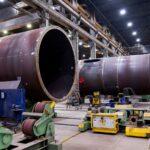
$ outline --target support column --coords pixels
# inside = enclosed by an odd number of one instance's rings
[[[104,54],[103,56],[106,57],[108,57],[108,50],[107,50],[103,48],[102,50]],[[109,43],[104,39],[102,39],[102,43],[109,46]]]
[[[74,50],[75,57],[76,67],[76,82],[74,86],[74,90],[75,92],[79,92],[79,70],[78,65],[79,67],[78,63],[79,59],[79,46],[78,48],[79,39],[78,32],[74,31],[72,34],[72,42]]]
[[[41,20],[40,28],[41,27],[45,27],[50,25],[50,16],[48,12],[44,10],[40,12]],[[52,7],[53,5],[53,1],[51,0],[44,0],[42,1],[46,2],[49,7]]]
[[[97,58],[96,57],[96,43],[92,42],[91,41],[90,48],[91,46],[90,57],[93,59]]]
[[[91,43],[90,41],[90,49],[91,47],[90,52],[90,56],[92,59],[96,58],[96,43],[92,41]],[[91,28],[90,30],[90,34],[96,37],[96,35],[95,30],[94,32]]]

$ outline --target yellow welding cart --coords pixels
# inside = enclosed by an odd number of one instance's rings
[[[91,116],[91,127],[93,132],[108,133],[116,134],[119,130],[118,119],[118,115],[115,113],[92,113]]]

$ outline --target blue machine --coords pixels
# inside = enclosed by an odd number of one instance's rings
[[[21,85],[19,80],[15,81],[12,81],[0,82],[0,119],[1,123],[6,124],[12,124],[12,123],[17,125],[17,124],[23,120],[22,112],[26,111],[25,110],[25,90]]]

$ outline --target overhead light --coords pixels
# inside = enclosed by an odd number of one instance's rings
[[[83,43],[81,40],[79,43],[80,46],[84,44]]]
[[[8,31],[7,30],[3,30],[3,34],[8,34]]]
[[[0,0],[0,3],[2,3],[6,0]]]
[[[36,52],[31,52],[31,55],[34,55],[35,53]]]
[[[26,3],[21,1],[21,2],[16,3],[14,6],[16,9],[21,8],[27,7],[29,5]]]
[[[136,42],[140,42],[141,40],[142,39],[138,38],[137,37]]]
[[[90,45],[88,44],[84,44],[83,47],[86,48],[90,48]]]
[[[87,56],[84,54],[81,56],[84,58]]]
[[[137,35],[137,33],[138,32],[134,31],[132,33],[133,36]]]
[[[53,6],[50,7],[54,10],[57,9]]]
[[[128,27],[132,27],[133,25],[133,23],[132,22],[128,22],[127,25]]]
[[[68,34],[68,37],[71,38],[73,36],[70,34]]]
[[[68,31],[68,37],[71,38],[72,37],[72,33],[69,29]]]
[[[30,23],[29,23],[25,26],[29,29],[33,28],[32,27],[32,24]]]
[[[122,14],[122,16],[126,14],[126,9],[121,9],[119,12],[121,16]]]

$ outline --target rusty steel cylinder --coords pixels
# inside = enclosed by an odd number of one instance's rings
[[[124,87],[125,88],[129,88],[133,90],[135,94],[140,95],[150,94],[150,57],[149,53],[144,55],[123,56],[118,57],[114,57],[97,59],[89,60],[85,60],[83,66],[81,67],[80,74],[80,89],[81,95],[86,95],[91,94],[95,91],[99,91],[103,94],[110,95],[115,95],[120,92],[123,92]]]
[[[60,101],[65,99],[70,93],[72,89],[75,77],[75,64],[74,53],[73,48],[69,39],[68,38],[66,33],[60,28],[56,26],[49,26],[51,27],[42,28],[16,34],[5,37],[0,38],[0,81],[8,81],[15,80],[19,77],[21,77],[22,84],[23,84],[26,90],[27,96],[30,100],[36,101],[45,100],[53,100]]]

